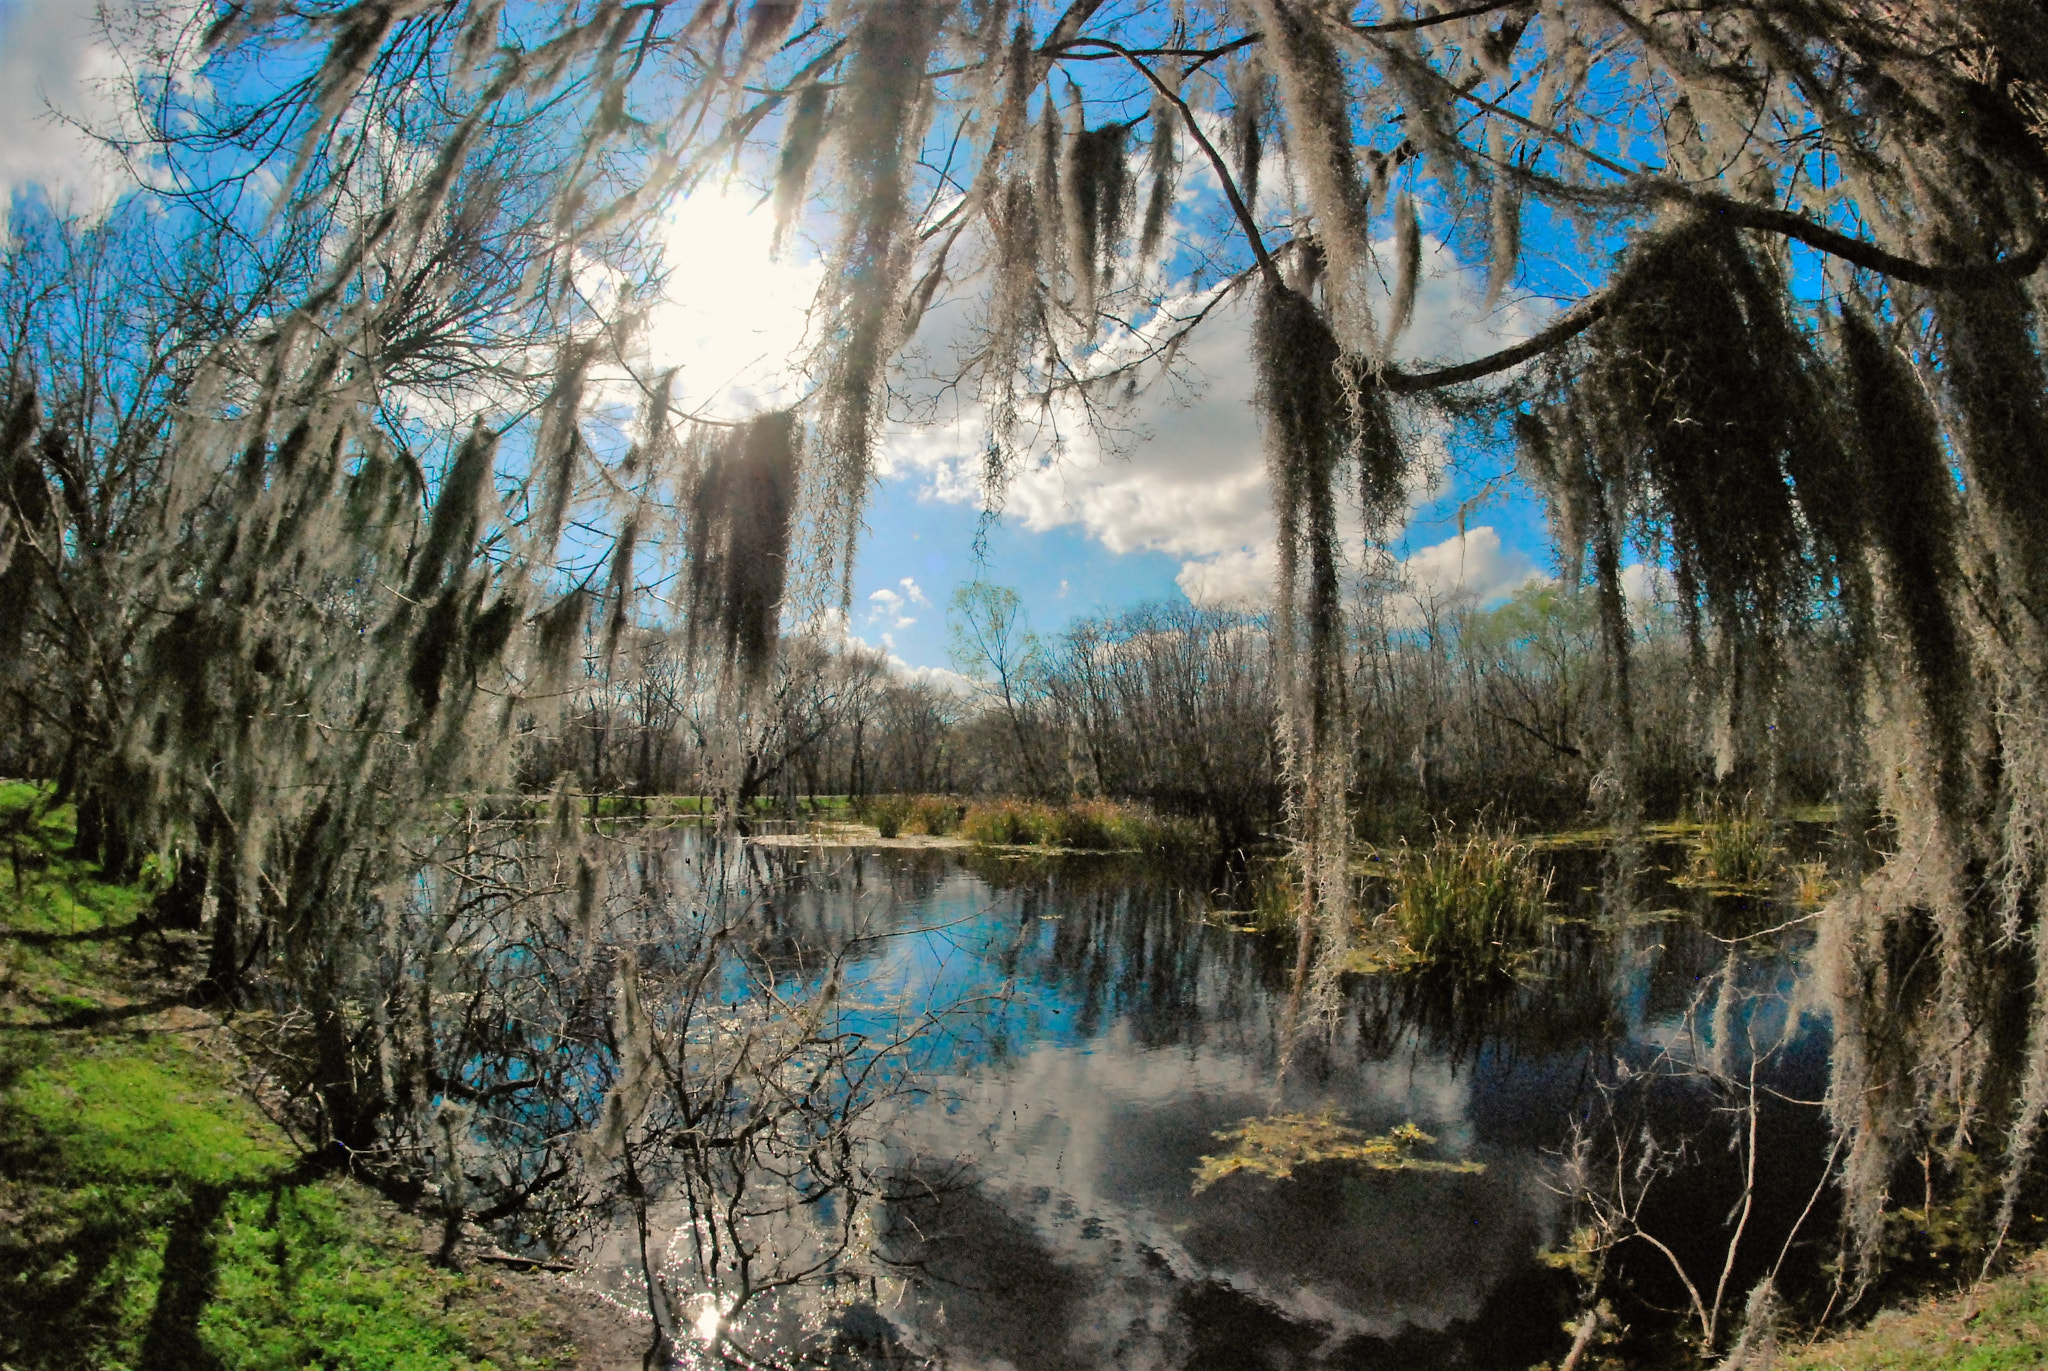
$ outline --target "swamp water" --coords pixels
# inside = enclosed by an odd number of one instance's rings
[[[1294,1032],[1293,938],[1249,930],[1208,909],[1199,882],[1116,857],[1026,859],[944,850],[722,848],[689,829],[647,837],[677,860],[717,864],[748,900],[745,935],[769,982],[802,983],[835,956],[844,968],[833,1010],[854,1030],[907,1043],[889,1096],[863,1121],[868,1197],[826,1192],[793,1207],[774,1198],[803,1176],[757,1176],[760,1222],[798,1277],[740,1301],[705,1253],[714,1223],[685,1198],[650,1185],[646,1239],[623,1220],[568,1280],[647,1320],[647,1267],[656,1269],[680,1335],[679,1365],[944,1366],[966,1368],[1524,1367],[1563,1356],[1584,1290],[1561,1254],[1586,1239],[1565,1161],[1578,1141],[1581,1183],[1636,1197],[1632,1218],[1681,1260],[1707,1300],[1722,1281],[1724,1330],[1779,1253],[1826,1167],[1827,1018],[1809,991],[1809,939],[1792,906],[1673,887],[1682,849],[1646,847],[1628,878],[1597,848],[1550,850],[1557,923],[1517,976],[1472,980],[1425,972],[1346,976],[1335,1008],[1306,1033]],[[1403,1170],[1303,1155],[1284,1179],[1248,1169],[1200,1185],[1196,1171],[1245,1120],[1278,1118],[1324,1141],[1422,1129]],[[1683,1325],[1689,1297],[1667,1258],[1637,1239],[1611,1257],[1632,1297],[1620,1317],[1669,1334]],[[1725,1282],[1721,1273],[1745,1166],[1731,1104],[1757,1111],[1754,1206]],[[1832,1255],[1832,1214],[1815,1212],[1782,1281]]]

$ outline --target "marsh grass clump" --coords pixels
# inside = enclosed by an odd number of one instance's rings
[[[907,834],[920,834],[938,837],[950,836],[960,824],[963,807],[945,795],[895,795],[870,796],[853,804],[853,817],[875,826],[880,837],[891,839]]]
[[[933,836],[948,836],[959,825],[962,807],[946,796],[918,796],[911,804],[907,822],[913,830]]]
[[[1263,932],[1279,932],[1295,930],[1306,909],[1298,873],[1292,864],[1284,861],[1273,861],[1256,866],[1247,884],[1250,896],[1246,925]]]
[[[1027,801],[999,801],[971,804],[960,826],[960,835],[975,843],[1004,846],[1044,845],[1051,830],[1051,811],[1049,806]]]
[[[1230,1144],[1226,1152],[1200,1157],[1192,1190],[1197,1196],[1228,1175],[1246,1173],[1274,1180],[1290,1179],[1297,1168],[1319,1164],[1346,1163],[1380,1171],[1422,1171],[1459,1174],[1483,1172],[1483,1164],[1467,1160],[1451,1161],[1416,1157],[1415,1149],[1432,1145],[1437,1140],[1410,1121],[1401,1123],[1384,1134],[1368,1136],[1339,1122],[1334,1109],[1312,1114],[1282,1114],[1244,1120],[1235,1128],[1214,1133],[1216,1140]]]
[[[1390,856],[1391,903],[1381,918],[1419,960],[1481,969],[1502,969],[1537,940],[1543,925],[1551,883],[1532,846],[1508,833],[1442,828],[1427,846],[1402,843]]]
[[[1801,909],[1819,909],[1837,892],[1838,884],[1830,874],[1827,863],[1823,861],[1812,861],[1798,864],[1790,869],[1792,900]]]
[[[1688,807],[1680,822],[1695,829],[1687,839],[1688,865],[1681,883],[1718,888],[1754,890],[1767,886],[1778,872],[1783,851],[1775,842],[1775,827],[1759,798],[1750,792],[1734,803],[1718,795]]]
[[[971,804],[957,826],[961,836],[972,842],[997,846],[1031,846],[1087,852],[1137,851],[1158,854],[1201,850],[1210,840],[1205,828],[1193,820],[1152,814],[1136,807],[1099,800],[1077,800],[1059,806],[1030,801],[1004,800]]]
[[[868,798],[860,803],[856,811],[857,817],[875,826],[881,838],[892,839],[900,835],[912,811],[912,803],[909,797],[898,795],[888,795]]]

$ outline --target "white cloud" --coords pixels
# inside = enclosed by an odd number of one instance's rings
[[[906,613],[906,607],[912,605],[930,607],[931,602],[912,577],[905,577],[898,583],[901,589],[882,588],[870,593],[868,621],[888,620],[893,628],[901,629],[917,623],[916,618]],[[893,647],[888,635],[884,634],[884,642]]]
[[[924,684],[951,695],[966,697],[978,694],[980,687],[970,678],[949,668],[930,666],[911,666],[901,657],[891,654],[888,658],[889,666],[898,677],[910,684]]]
[[[1496,529],[1479,525],[1443,542],[1414,551],[1403,563],[1409,591],[1418,603],[1445,606],[1455,603],[1484,604],[1511,594],[1531,580],[1540,579],[1542,574],[1526,555],[1505,550]]]
[[[120,162],[70,120],[101,129],[124,128],[122,84],[130,72],[100,21],[98,7],[83,0],[0,0],[0,208],[11,205],[15,193],[37,185],[60,207],[86,214],[104,213],[127,183]],[[116,0],[108,9],[109,22],[126,21],[133,6]]]
[[[1675,589],[1669,576],[1662,567],[1638,562],[1623,567],[1619,576],[1625,599],[1631,608],[1639,612],[1659,605],[1675,603]]]
[[[1275,525],[1253,393],[1256,379],[1249,355],[1250,307],[1237,299],[1216,310],[1181,353],[1191,375],[1179,394],[1143,405],[1135,417],[1140,429],[1121,451],[1111,451],[1073,414],[1058,415],[1061,445],[1056,456],[1044,442],[1013,477],[1005,494],[1004,517],[1034,532],[1075,525],[1111,552],[1159,552],[1181,560],[1177,583],[1192,599],[1212,603],[1261,601],[1270,595]],[[1442,243],[1426,239],[1427,273],[1399,353],[1406,359],[1451,360],[1479,355],[1533,332],[1543,322],[1533,307],[1513,303],[1481,318],[1482,283]],[[970,406],[950,425],[890,432],[882,463],[886,475],[921,477],[923,498],[962,503],[979,500],[983,435],[980,413]],[[1428,497],[1426,472],[1441,470],[1447,455],[1444,434],[1434,430],[1411,434],[1417,461],[1411,509]],[[1104,348],[1129,347],[1129,339],[1109,339]],[[1357,544],[1355,511],[1346,543]]]
[[[1274,584],[1275,558],[1272,543],[1256,547],[1241,547],[1209,558],[1185,562],[1175,580],[1183,592],[1195,604],[1254,608],[1270,601]]]

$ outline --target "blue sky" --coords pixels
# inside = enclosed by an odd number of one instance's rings
[[[1055,631],[1077,615],[1103,615],[1146,601],[1186,599],[1176,580],[1180,560],[1152,549],[1115,553],[1074,524],[1033,532],[1017,516],[997,522],[984,542],[985,560],[976,556],[975,540],[982,521],[974,504],[936,498],[928,480],[915,472],[882,481],[868,515],[869,530],[857,567],[852,632],[917,667],[947,666],[946,606],[957,585],[980,579],[1011,587],[1020,594],[1030,626],[1038,632]],[[911,598],[912,585],[924,602]]]

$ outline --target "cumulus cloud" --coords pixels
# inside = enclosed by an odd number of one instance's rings
[[[1011,479],[1002,514],[1034,533],[1074,525],[1112,552],[1160,552],[1182,561],[1177,582],[1190,598],[1204,603],[1250,603],[1269,598],[1276,530],[1253,396],[1256,376],[1249,356],[1250,304],[1237,298],[1215,311],[1181,353],[1188,380],[1176,393],[1140,408],[1130,440],[1106,447],[1073,415],[1061,415],[1059,452],[1044,444]],[[1481,354],[1534,332],[1544,322],[1535,308],[1516,303],[1482,314],[1483,283],[1441,243],[1425,238],[1426,274],[1400,353],[1410,363],[1460,359]],[[970,408],[954,424],[891,433],[883,459],[886,474],[919,478],[924,498],[963,503],[981,498],[982,440],[981,416]],[[1423,468],[1442,469],[1445,435],[1433,431],[1413,434]],[[1417,482],[1410,508],[1428,496]]]
[[[1541,573],[1526,555],[1506,550],[1496,530],[1490,526],[1477,526],[1442,542],[1411,553],[1403,562],[1408,590],[1418,602],[1443,606],[1459,603],[1483,604],[1511,594],[1530,581],[1541,578]]]
[[[1260,606],[1271,600],[1276,566],[1275,547],[1268,542],[1258,546],[1244,546],[1207,558],[1185,562],[1176,578],[1177,583],[1189,600],[1197,604],[1247,608]]]
[[[882,588],[869,594],[870,611],[868,617],[869,622],[888,621],[893,628],[906,628],[917,622],[916,618],[907,612],[911,606],[929,607],[931,602],[913,578],[906,576],[898,583],[900,589]],[[894,646],[888,634],[884,634],[884,643]]]
[[[88,209],[102,206],[110,197],[112,167],[94,144],[60,116],[85,117],[106,113],[105,86],[119,75],[118,56],[104,38],[92,7],[72,0],[15,0],[0,4],[0,191],[10,204],[16,192],[39,185],[55,200]]]
[[[143,7],[134,0],[112,0],[100,7],[82,0],[0,0],[0,207],[10,206],[16,194],[37,187],[62,209],[89,215],[104,213],[132,182],[126,167],[86,130],[136,132],[125,92],[138,67],[163,67],[170,40],[200,10],[197,4]],[[181,69],[170,74],[181,81],[191,74]]]

